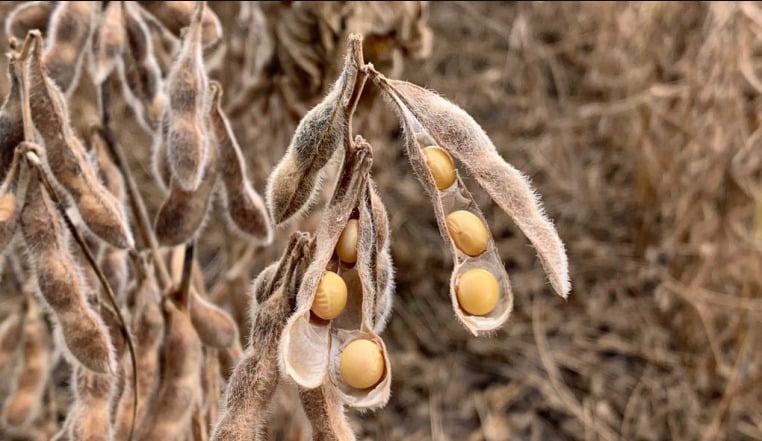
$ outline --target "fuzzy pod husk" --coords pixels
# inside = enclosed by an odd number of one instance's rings
[[[354,45],[362,43],[353,40],[349,47],[342,73],[325,98],[302,118],[297,127],[286,153],[276,166],[269,177],[266,192],[267,205],[276,224],[281,224],[306,212],[319,192],[323,178],[325,166],[337,152],[343,150],[342,145],[349,120],[348,110],[358,75],[358,62]]]
[[[159,20],[164,26],[176,36],[181,37],[183,29],[191,25],[194,14],[194,9],[198,2],[194,1],[139,1],[140,5]],[[222,37],[222,27],[219,19],[211,8],[205,7],[201,21],[201,43],[205,46],[211,45],[217,41]]]
[[[96,26],[96,18],[100,8],[100,4],[96,2],[84,1],[62,1],[57,3],[56,7],[51,16],[49,26],[49,32],[42,59],[49,76],[65,95],[69,95],[77,86],[81,72],[83,61],[90,48],[89,44],[92,33]]]
[[[222,89],[218,82],[212,81],[210,85],[210,111],[209,120],[211,132],[216,140],[219,158],[219,166],[220,176],[224,189],[227,212],[231,224],[238,231],[266,245],[272,241],[273,231],[269,215],[262,198],[254,189],[247,175],[245,160],[242,152],[231,126],[221,106]]]
[[[173,178],[181,189],[188,192],[197,190],[204,176],[210,150],[206,127],[208,82],[205,72],[201,39],[202,27],[201,18],[205,8],[203,2],[199,2],[195,7],[189,30],[185,32],[180,50],[167,77],[166,84],[169,101],[165,139],[166,159]]]
[[[152,36],[147,25],[141,15],[139,6],[133,1],[124,2],[122,10],[127,43],[122,55],[122,60],[117,66],[121,81],[123,94],[128,104],[132,109],[142,127],[148,132],[153,134],[158,130],[168,102],[164,86],[163,74],[156,58]]]
[[[30,30],[37,29],[45,36],[50,19],[57,2],[49,1],[27,1],[19,4],[10,12],[5,20],[5,31],[8,38],[12,37],[22,41]]]
[[[266,299],[258,309],[252,319],[250,343],[231,375],[225,397],[225,407],[211,437],[213,441],[245,440],[254,438],[266,423],[271,403],[279,382],[278,357],[278,347],[284,324],[294,308],[298,285],[305,267],[305,262],[310,259],[312,247],[309,235],[302,233],[294,233],[274,273],[274,277],[267,285]]]
[[[379,75],[373,79],[383,89],[396,110],[405,129],[406,141],[412,164],[419,178],[434,199],[438,196],[431,185],[433,181],[421,158],[419,138],[443,148],[468,171],[497,204],[509,215],[534,246],[555,292],[566,299],[572,286],[568,274],[568,261],[563,243],[553,225],[544,213],[539,198],[532,189],[528,178],[502,158],[485,132],[464,110],[433,92],[407,82],[388,79]],[[461,180],[456,189],[464,188]]]
[[[26,196],[26,201],[20,215],[20,227],[33,268],[35,272],[40,293],[51,310],[68,349],[74,358],[88,368],[98,373],[115,372],[115,363],[111,340],[106,327],[100,317],[87,302],[81,280],[65,241],[60,218],[49,197],[41,188],[41,184],[36,182],[36,171],[30,178]]]
[[[98,237],[119,248],[133,248],[134,242],[125,215],[116,199],[97,178],[96,172],[89,160],[82,142],[77,138],[69,122],[69,116],[65,99],[58,88],[49,78],[40,53],[41,39],[40,34],[33,34],[32,53],[25,65],[23,79],[23,86],[31,109],[32,121],[44,142],[46,163],[56,180],[67,192],[75,204],[80,215],[89,229]]]

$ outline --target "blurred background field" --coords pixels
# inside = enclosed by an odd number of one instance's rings
[[[251,37],[243,47],[230,43],[211,74],[226,86],[225,99],[259,193],[263,193],[267,175],[284,151],[299,117],[318,101],[341,65],[347,33],[358,30],[366,35],[366,59],[386,74],[434,89],[470,112],[489,134],[505,159],[530,176],[568,249],[573,290],[567,302],[554,295],[528,242],[500,209],[468,179],[487,218],[514,285],[515,310],[504,328],[490,337],[475,339],[456,320],[449,301],[450,256],[443,246],[429,202],[406,160],[398,126],[389,108],[372,91],[361,106],[354,131],[367,137],[375,147],[374,176],[390,215],[397,288],[393,315],[383,336],[390,351],[393,370],[393,395],[387,407],[375,412],[349,413],[360,440],[762,440],[762,119],[762,5],[756,3],[438,2],[427,4],[317,3],[286,2],[261,4],[264,19],[254,31],[238,22],[239,2],[214,2],[231,43],[240,31]],[[152,214],[164,198],[155,188],[150,165],[150,138],[143,135],[124,105],[115,117]],[[198,250],[211,290],[243,251],[220,219],[212,218]],[[304,440],[309,430],[292,390],[283,388],[270,430],[270,439]],[[257,250],[246,280],[279,255],[288,232],[279,229],[275,246]],[[90,107],[74,108],[79,127],[87,127]],[[314,230],[320,210],[299,225]]]

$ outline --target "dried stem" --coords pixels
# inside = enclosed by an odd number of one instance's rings
[[[181,279],[179,289],[179,304],[182,309],[189,310],[191,297],[190,290],[194,257],[195,244],[195,240],[192,240],[186,244]]]

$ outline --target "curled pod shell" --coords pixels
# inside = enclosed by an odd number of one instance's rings
[[[93,80],[97,84],[101,84],[110,74],[115,68],[121,57],[123,51],[126,45],[126,35],[123,18],[122,1],[112,1],[107,4],[101,15],[97,29],[94,34],[92,43],[93,47],[93,55],[91,59],[92,66],[91,67]]]
[[[65,241],[59,216],[48,196],[35,181],[37,177],[35,171],[30,178],[25,202],[20,215],[20,224],[21,230],[42,297],[53,312],[55,320],[71,355],[78,361],[88,368],[98,373],[115,372],[115,363],[111,340],[106,327],[100,317],[87,302],[79,275]]]
[[[306,271],[298,294],[296,311],[289,320],[284,330],[280,350],[284,372],[303,387],[311,389],[323,383],[328,367],[331,323],[315,317],[311,311],[320,283],[329,267],[333,268],[340,263],[334,253],[336,245],[342,232],[356,208],[361,195],[364,191],[372,161],[369,148],[361,145],[358,149],[351,150],[342,170],[333,196],[327,207],[316,233],[316,248],[313,260]],[[346,282],[349,293],[345,311],[333,321],[339,323],[341,327],[358,328],[361,322],[359,307],[362,303],[362,294],[356,291],[361,290],[356,269],[350,268],[344,270],[339,268],[339,273]],[[312,354],[308,359],[302,354]],[[362,224],[359,233],[363,234]]]
[[[180,51],[167,77],[167,92],[169,99],[169,106],[167,116],[167,128],[165,136],[166,159],[173,177],[180,188],[186,191],[192,191],[198,188],[204,175],[210,149],[206,129],[207,92],[208,84],[203,61],[201,39],[201,17],[205,9],[203,2],[198,2],[189,30],[185,33]]]
[[[201,297],[201,296],[192,289],[190,313],[192,323],[202,342],[206,345],[215,348],[222,349],[230,347],[238,338],[238,328],[230,315],[223,309]]]
[[[270,408],[279,380],[277,349],[285,322],[293,311],[300,272],[304,270],[302,262],[310,258],[309,236],[303,233],[295,233],[291,237],[289,246],[281,258],[276,273],[279,277],[267,286],[270,293],[252,319],[251,335],[250,342],[243,356],[236,366],[229,380],[225,398],[226,406],[213,431],[211,441],[245,440],[253,438],[266,423]]]
[[[70,408],[67,417],[68,437],[73,440],[108,441],[112,440],[111,409],[111,400],[116,390],[115,386],[116,380],[115,375],[108,373],[95,373],[81,366],[76,366],[73,371],[71,382],[74,393],[75,399]]]
[[[391,100],[406,130],[406,141],[411,158],[411,162],[424,186],[434,199],[446,199],[457,196],[463,185],[460,181],[455,191],[438,191],[421,155],[421,147],[436,145],[447,151],[456,160],[463,165],[468,172],[491,197],[513,220],[535,247],[553,288],[561,296],[565,298],[571,289],[568,273],[568,261],[563,243],[550,220],[545,216],[540,202],[526,177],[501,157],[485,132],[464,110],[433,92],[407,82],[387,79],[379,75],[373,78]]]
[[[154,16],[169,30],[176,36],[181,36],[183,28],[191,26],[194,14],[194,9],[199,2],[193,1],[140,1],[139,4]],[[219,40],[222,36],[222,27],[219,19],[212,9],[208,8],[204,8],[201,22],[201,42],[205,47]]]
[[[126,46],[123,51],[122,62],[117,65],[122,85],[122,90],[127,102],[133,110],[140,124],[147,132],[154,133],[160,126],[161,120],[168,102],[164,87],[163,74],[155,55],[154,45],[151,34],[147,25],[140,14],[139,8],[134,2],[128,1],[122,6],[126,38]]]
[[[15,57],[9,57],[8,63],[8,78],[10,85],[9,93],[0,111],[0,179],[5,180],[12,166],[16,146],[24,140],[22,109],[21,106],[22,101],[21,94],[21,80],[18,74],[19,70],[18,61]]]
[[[151,402],[159,383],[160,362],[159,357],[159,349],[163,339],[164,331],[164,320],[160,305],[160,292],[153,275],[146,272],[136,289],[134,295],[133,315],[131,319],[131,331],[134,336],[136,353],[137,369],[137,391],[133,390],[131,382],[125,382],[124,389],[119,399],[114,420],[114,440],[126,440],[129,434],[130,426],[133,420],[133,404],[134,394],[138,395],[138,405],[134,420],[135,428],[143,427],[147,422],[147,417]],[[131,372],[125,372],[125,379],[130,376]],[[129,364],[124,365],[130,370]]]
[[[68,95],[76,88],[81,71],[84,58],[88,51],[91,35],[96,25],[96,17],[100,7],[100,3],[87,1],[63,1],[58,3],[50,18],[49,33],[46,46],[42,55],[42,60],[47,69],[48,75],[64,94]]]
[[[303,213],[307,210],[318,193],[323,178],[325,166],[337,151],[341,149],[348,121],[348,107],[358,75],[358,65],[360,61],[355,58],[356,46],[362,44],[358,39],[352,39],[342,73],[325,98],[302,118],[297,127],[286,153],[276,166],[268,179],[266,192],[267,204],[276,224],[281,224]]]
[[[46,163],[55,178],[71,197],[87,227],[98,237],[119,248],[134,248],[134,242],[123,212],[118,201],[100,182],[81,142],[75,135],[70,125],[68,112],[64,97],[56,86],[49,79],[39,51],[42,43],[38,32],[32,35],[33,52],[24,70],[23,83],[25,94],[29,99],[32,121],[45,143]]]
[[[8,38],[12,37],[22,41],[29,31],[35,29],[39,30],[44,35],[46,33],[51,16],[56,5],[56,2],[50,1],[29,1],[18,4],[8,15],[5,21],[5,31]]]
[[[192,324],[187,311],[179,308],[167,297],[163,303],[166,327],[162,351],[162,374],[161,383],[154,402],[153,412],[138,439],[142,441],[181,439],[188,433],[195,404],[201,401],[201,390],[199,384],[203,357],[202,344]]]
[[[333,388],[324,385],[317,388],[311,389],[299,388],[299,397],[306,414],[311,424],[314,440],[325,441],[354,441],[356,438],[347,420],[343,403],[338,398]]]
[[[209,119],[211,130],[217,142],[219,167],[221,180],[224,186],[227,212],[231,224],[239,231],[263,243],[271,243],[273,233],[269,215],[261,197],[253,188],[246,172],[245,160],[229,122],[221,106],[221,98],[222,94],[221,85],[213,80],[210,84],[210,101],[211,105]]]
[[[2,372],[9,363],[13,361],[16,350],[21,340],[23,327],[22,324],[22,316],[20,312],[18,313],[13,313],[4,319],[0,326],[0,372]]]
[[[208,208],[218,175],[218,157],[216,149],[211,149],[202,180],[195,190],[187,191],[179,184],[179,180],[172,178],[170,184],[170,191],[164,203],[160,208],[155,221],[155,229],[157,237],[161,245],[177,245],[187,242],[201,229],[208,212]]]
[[[46,385],[49,374],[50,360],[50,353],[47,340],[47,330],[44,323],[38,316],[38,310],[31,301],[23,324],[23,332],[21,338],[21,361],[17,367],[14,375],[12,390],[4,402],[0,419],[5,427],[18,428],[28,425],[39,414]]]

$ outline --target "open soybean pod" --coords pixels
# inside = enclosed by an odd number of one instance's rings
[[[221,106],[222,89],[220,84],[215,81],[210,81],[210,111],[209,120],[213,135],[216,139],[219,161],[219,167],[221,180],[224,186],[227,212],[231,224],[237,230],[263,243],[270,243],[272,239],[272,227],[269,215],[261,197],[253,188],[247,176],[244,157],[228,120]]]
[[[47,43],[42,58],[50,77],[67,96],[76,88],[81,71],[84,58],[89,49],[90,38],[96,24],[96,18],[101,6],[98,2],[84,1],[60,1],[51,15]]]
[[[122,8],[127,44],[123,52],[122,62],[118,64],[118,68],[122,85],[122,90],[127,102],[133,110],[140,124],[146,131],[153,133],[159,128],[168,100],[163,86],[164,82],[161,69],[155,55],[154,44],[148,27],[140,14],[139,7],[135,2],[129,1],[123,4]]]
[[[55,1],[29,1],[18,4],[8,15],[5,21],[5,31],[8,38],[12,37],[22,41],[30,30],[37,29],[44,35],[47,30],[51,15],[56,5]]]
[[[177,185],[185,191],[192,191],[198,188],[204,175],[210,149],[206,126],[208,84],[202,55],[201,34],[201,19],[205,6],[205,2],[198,2],[189,28],[184,34],[180,51],[167,78],[167,91],[169,98],[165,137],[166,159],[173,178],[177,181]]]
[[[345,285],[344,279],[328,269],[338,269],[341,264],[335,250],[340,237],[351,217],[357,210],[358,200],[364,191],[372,161],[368,146],[360,145],[357,149],[349,150],[332,198],[327,207],[316,233],[316,250],[312,261],[305,274],[297,298],[296,311],[289,320],[284,330],[280,351],[285,373],[303,387],[311,389],[323,384],[328,369],[331,340],[331,319],[338,319],[345,325],[358,328],[361,321],[359,308],[363,299],[353,300],[347,293],[356,295],[360,284],[356,277]],[[312,312],[313,304],[323,311],[323,318]]]
[[[110,1],[106,6],[101,15],[98,26],[93,36],[93,53],[91,59],[92,76],[96,84],[101,84],[109,75],[113,71],[120,59],[123,51],[126,45],[126,35],[121,1]]]
[[[22,350],[20,363],[16,367],[12,382],[12,390],[6,398],[0,415],[2,423],[5,427],[19,428],[29,424],[39,413],[42,405],[45,388],[49,376],[50,366],[50,351],[48,347],[48,333],[43,320],[39,316],[39,310],[34,301],[30,300],[27,304],[27,310],[23,321],[20,346]]]
[[[32,122],[45,143],[45,160],[53,175],[71,197],[87,227],[98,237],[119,248],[134,248],[134,242],[123,212],[118,201],[100,182],[81,142],[75,135],[69,121],[69,116],[64,97],[47,75],[40,51],[42,39],[39,33],[31,33],[31,55],[24,61],[23,94],[30,105]]]
[[[311,261],[312,247],[311,238],[307,233],[296,232],[291,236],[288,244],[279,262],[259,283],[263,292],[262,296],[263,301],[258,308],[252,310],[250,342],[243,356],[236,366],[229,380],[225,399],[226,405],[213,431],[211,439],[215,441],[232,441],[253,439],[266,424],[269,412],[279,380],[279,375],[277,350],[285,322],[293,310],[300,280],[305,270],[306,262]],[[309,358],[311,354],[301,354],[305,358]]]
[[[161,245],[178,245],[187,242],[201,229],[208,212],[208,208],[211,200],[218,175],[218,154],[216,148],[210,148],[201,182],[194,190],[186,191],[175,177],[171,177],[169,193],[156,216],[155,229],[157,237]]]
[[[375,269],[374,280],[376,285],[373,315],[371,322],[375,333],[381,333],[384,329],[392,311],[395,286],[394,277],[394,270],[390,247],[390,231],[388,215],[386,209],[377,192],[374,182],[370,179],[367,190],[370,207],[370,213],[376,235],[375,246],[376,256],[374,261]]]
[[[568,272],[568,262],[564,246],[550,220],[545,216],[539,199],[525,176],[502,158],[485,132],[464,110],[433,92],[407,82],[387,79],[379,75],[374,80],[389,96],[406,128],[408,152],[416,142],[420,147],[424,147],[417,137],[422,136],[425,142],[431,142],[441,147],[456,159],[491,197],[514,221],[535,247],[552,286],[559,295],[566,298],[571,288]],[[413,165],[429,191],[433,191],[431,175],[424,166],[418,149]],[[445,196],[448,191],[436,191],[440,195]],[[458,181],[458,188],[463,187]]]
[[[349,106],[358,75],[357,46],[362,44],[358,38],[351,40],[342,73],[326,97],[303,117],[298,125],[285,155],[276,166],[269,178],[266,193],[267,203],[276,224],[281,224],[307,210],[318,193],[323,178],[325,166],[344,142],[345,130],[349,122]]]
[[[181,36],[182,30],[191,24],[194,13],[194,8],[198,2],[194,1],[139,1],[140,5],[153,15],[168,29],[177,36]],[[205,8],[201,22],[202,26],[201,41],[205,47],[216,42],[222,37],[222,27],[219,19],[211,8]]]

